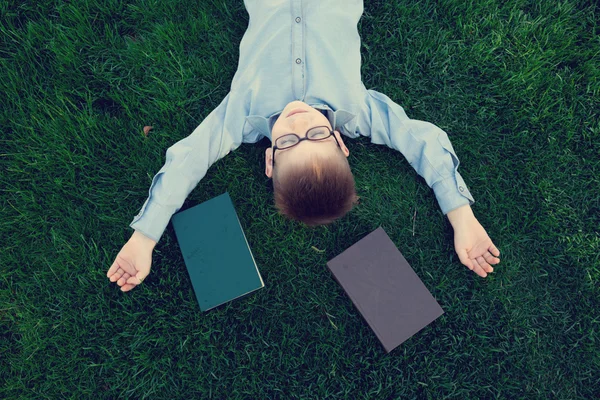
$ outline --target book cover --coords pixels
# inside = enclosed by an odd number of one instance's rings
[[[229,194],[226,193],[173,215],[171,219],[189,276],[201,311],[206,311],[262,288],[264,284]]]
[[[327,266],[335,279],[343,288],[388,353],[443,314],[442,309],[383,229],[380,227],[328,262]]]

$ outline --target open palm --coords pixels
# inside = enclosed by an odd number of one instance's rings
[[[120,286],[122,291],[126,292],[132,289],[143,281],[143,279],[150,273],[152,258],[152,249],[138,239],[132,237],[123,247],[116,257],[113,263],[107,272],[107,276],[111,282],[115,282]]]
[[[472,217],[466,222],[454,228],[454,240],[455,250],[461,262],[480,276],[485,277],[494,270],[492,266],[500,262],[499,256],[500,252],[489,237],[487,233],[476,218]]]

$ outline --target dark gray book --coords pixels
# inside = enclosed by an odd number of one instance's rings
[[[328,262],[327,266],[335,279],[343,288],[388,353],[443,314],[442,309],[383,229],[380,227]]]
[[[264,287],[264,283],[258,269],[228,192],[195,206],[174,214],[171,219],[190,279],[201,311],[206,311]]]

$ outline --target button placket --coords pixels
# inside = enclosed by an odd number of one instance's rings
[[[304,35],[301,14],[302,16],[302,4],[301,0],[294,0],[292,4],[292,16],[295,22],[292,27],[293,46],[292,55],[292,59],[295,64],[293,67],[292,83],[295,99],[300,100],[304,100],[304,72],[303,37]]]

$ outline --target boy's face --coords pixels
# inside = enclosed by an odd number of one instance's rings
[[[318,110],[301,101],[294,101],[287,104],[275,123],[272,128],[272,132],[271,147],[266,149],[265,157],[266,165],[265,173],[270,178],[272,177],[273,167],[273,148],[278,138],[286,134],[293,133],[304,139],[309,129],[318,126],[325,126],[331,129],[331,125],[328,119]],[[338,146],[333,136],[321,141],[312,141],[306,140],[299,143],[293,147],[281,150],[277,149],[275,154],[277,167],[283,169],[291,167],[311,154],[318,153],[323,156],[333,155],[341,149],[345,156],[349,157],[349,151],[343,142],[340,133],[336,131],[334,133],[340,145]],[[293,111],[294,115],[290,115]]]

